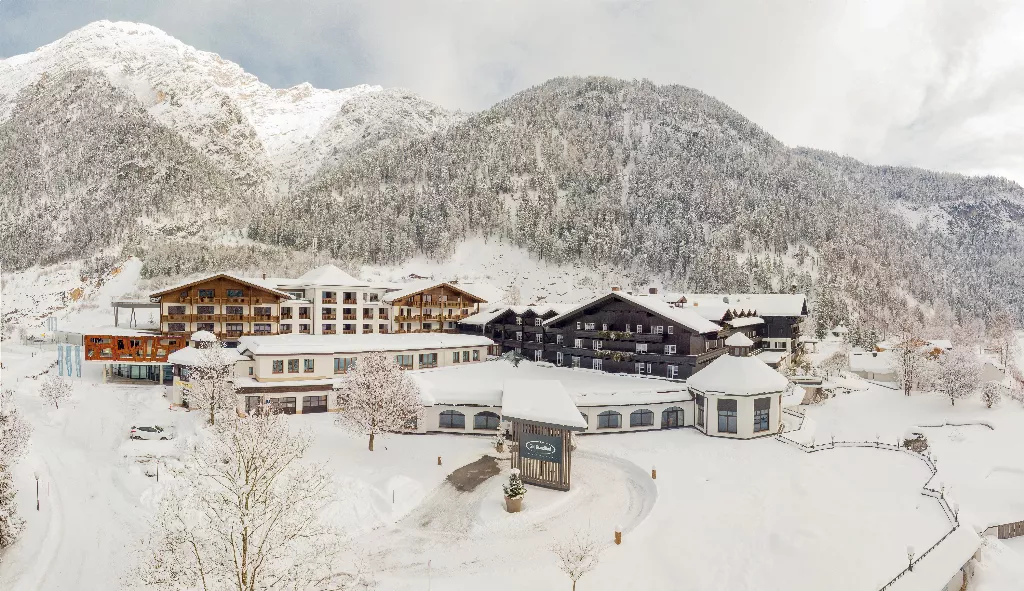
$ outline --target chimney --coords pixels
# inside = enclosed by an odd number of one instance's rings
[[[611,287],[611,291],[614,292],[616,292],[621,291],[621,287],[617,285],[612,285]]]
[[[264,273],[266,272],[262,273],[262,279],[265,280],[266,278],[266,273]]]
[[[649,290],[649,294],[652,295],[657,295],[658,293],[658,288],[656,287],[650,287]]]

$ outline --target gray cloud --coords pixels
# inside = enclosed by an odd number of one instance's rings
[[[131,0],[0,0],[0,57],[28,51],[98,18],[147,22],[196,47],[215,52],[238,63],[273,86],[289,86],[307,81],[324,88],[366,83],[406,87],[448,107],[475,110],[557,75],[598,74],[696,87],[728,103],[786,143],[835,150],[875,163],[904,164],[971,173],[997,173],[1024,181],[1024,109],[1024,50],[1014,31],[1024,30],[1024,9],[1007,0],[979,3],[919,0],[898,3],[874,2],[641,0],[538,1],[470,0],[337,1],[181,0],[172,3]]]

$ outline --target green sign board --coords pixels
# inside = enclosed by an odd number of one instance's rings
[[[528,434],[523,433],[521,436],[519,447],[519,455],[524,458],[534,459],[556,463],[562,463],[563,442],[561,437],[557,436],[552,436]]]

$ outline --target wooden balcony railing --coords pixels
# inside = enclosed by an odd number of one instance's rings
[[[323,334],[328,335],[333,335],[337,333],[337,329],[323,329]]]
[[[342,333],[345,334],[356,334],[356,330],[352,329],[353,330],[343,330]]]
[[[337,304],[337,299],[336,297],[328,298],[324,297],[326,298],[322,298],[322,303],[325,304]]]
[[[359,303],[356,299],[349,299],[345,298],[347,299],[343,299],[343,304],[349,304],[354,305]]]
[[[328,314],[324,313],[326,314],[322,314],[322,319],[325,320],[336,320],[337,318],[337,314]]]
[[[343,314],[342,317],[343,320],[356,320],[357,316],[354,314]]]

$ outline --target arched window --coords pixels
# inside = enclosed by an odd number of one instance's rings
[[[647,409],[639,409],[630,413],[630,427],[636,427],[649,426],[653,425],[653,412]]]
[[[684,412],[682,408],[678,407],[671,407],[664,410],[662,414],[662,421],[661,428],[665,429],[682,427],[684,424]]]
[[[621,414],[615,411],[609,411],[611,410],[602,412],[598,416],[599,422],[598,427],[599,429],[606,428],[621,428]]]
[[[439,428],[465,428],[465,417],[463,413],[452,410],[441,411],[439,418]]]
[[[500,419],[499,415],[488,411],[478,413],[474,417],[474,429],[481,429],[498,430]]]

